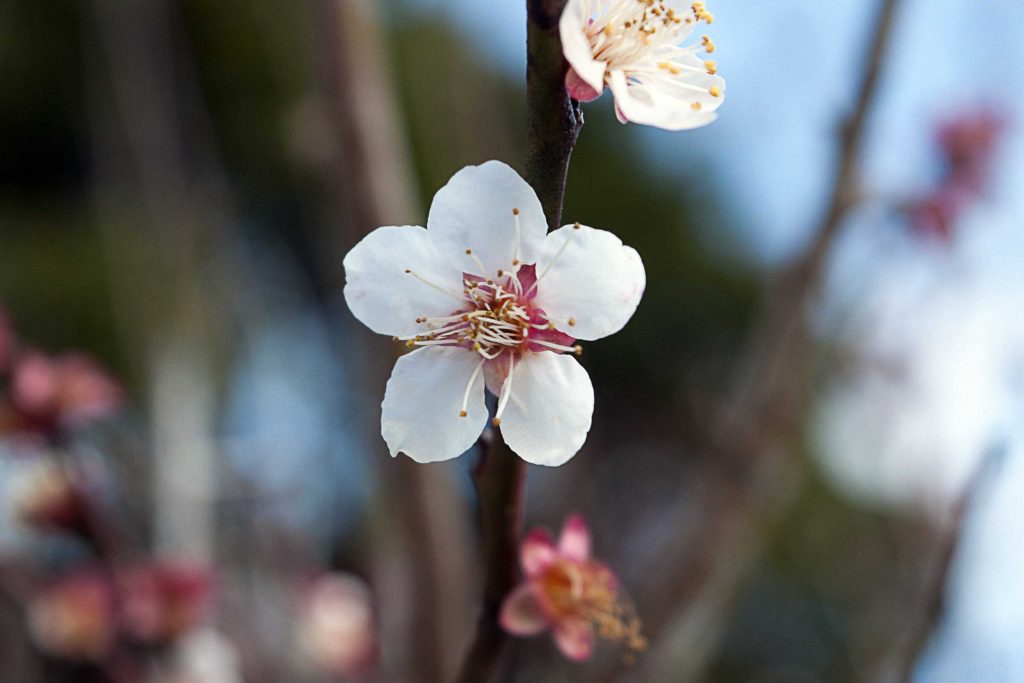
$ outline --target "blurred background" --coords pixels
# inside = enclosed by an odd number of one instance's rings
[[[428,467],[389,457],[379,433],[379,403],[399,346],[360,327],[343,304],[341,256],[377,225],[423,223],[432,194],[460,167],[495,158],[523,168],[525,12],[522,2],[458,0],[134,0],[2,0],[0,9],[0,676],[5,682],[218,683],[281,681],[436,681],[452,679],[473,631],[480,593],[480,544],[470,472],[477,454]],[[582,512],[593,529],[596,554],[621,575],[651,646],[629,666],[612,643],[584,666],[564,662],[547,638],[516,641],[511,680],[624,681],[1013,680],[1024,667],[1024,494],[1024,33],[1024,8],[1015,0],[898,3],[860,145],[843,155],[843,120],[855,107],[880,4],[873,2],[719,0],[710,32],[729,91],[718,122],[702,130],[674,134],[616,122],[608,96],[585,106],[586,122],[570,168],[564,219],[612,230],[642,254],[649,288],[631,324],[583,354],[598,395],[593,429],[582,451],[563,468],[529,470],[527,523],[556,529],[570,512]]]

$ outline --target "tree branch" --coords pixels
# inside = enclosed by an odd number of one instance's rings
[[[722,588],[714,578],[724,572],[734,589],[744,573],[735,571],[736,564],[750,563],[748,554],[737,555],[736,539],[749,533],[766,504],[764,475],[772,476],[781,444],[796,426],[806,401],[807,381],[813,358],[809,315],[821,288],[825,263],[849,211],[856,205],[859,192],[859,161],[867,121],[873,107],[900,0],[881,0],[860,79],[855,104],[841,129],[839,156],[830,202],[812,241],[801,257],[782,273],[768,293],[763,319],[745,357],[738,365],[735,385],[713,430],[709,459],[719,469],[713,476],[716,486],[701,525],[696,532],[686,524],[680,536],[667,543],[667,554],[656,566],[678,565],[680,552],[695,551],[682,570],[674,575],[672,587],[658,582],[650,588],[657,597],[649,603],[668,607],[647,620],[649,633],[663,627],[671,620],[685,622],[689,605],[701,605],[700,594],[706,584]],[[672,649],[683,657],[693,654],[675,643]]]
[[[559,227],[570,157],[583,123],[578,103],[568,97],[564,85],[567,64],[564,60],[557,25],[566,0],[527,0],[528,44],[527,77],[527,143],[525,178],[537,193],[551,229]],[[485,583],[483,605],[475,639],[468,653],[458,680],[464,683],[480,683],[494,679],[509,638],[497,624],[501,603],[516,583],[519,573],[517,557],[522,521],[526,466],[504,443],[496,431],[474,475],[480,502],[484,545]]]

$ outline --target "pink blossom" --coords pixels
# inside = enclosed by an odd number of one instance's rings
[[[345,573],[329,573],[317,578],[308,587],[301,606],[297,627],[298,648],[317,669],[342,677],[355,676],[366,671],[375,661],[377,650],[376,627],[369,588],[356,576]]]
[[[537,528],[528,533],[521,548],[521,563],[526,579],[505,599],[500,616],[500,623],[505,630],[513,635],[530,636],[551,630],[558,649],[572,661],[584,661],[592,656],[596,636],[624,642],[630,650],[639,651],[647,646],[640,632],[640,623],[622,597],[618,579],[608,567],[590,557],[590,533],[583,516],[573,515],[567,519],[557,543],[545,529]]]
[[[1004,125],[1002,118],[988,110],[960,116],[945,123],[938,130],[936,138],[946,164],[945,174],[931,193],[911,203],[907,210],[911,226],[919,233],[935,237],[945,241],[953,237],[956,223],[967,209],[982,196],[987,185],[990,168]]]
[[[953,173],[971,172],[987,166],[997,149],[997,145],[1005,127],[1002,117],[991,111],[982,110],[963,115],[948,121],[939,127],[937,141]]]
[[[98,572],[89,570],[62,579],[34,598],[27,607],[30,631],[37,646],[43,651],[53,656],[71,660],[86,661],[100,661],[108,655],[114,645],[117,631],[114,610],[114,591],[109,581]]]
[[[166,561],[135,566],[119,576],[122,616],[126,632],[137,642],[152,644],[168,643],[190,632],[202,622],[214,592],[214,580],[209,570],[202,566],[181,562],[170,562]]]
[[[71,426],[109,415],[119,408],[122,402],[122,393],[118,384],[89,356],[79,353],[69,353],[53,358],[31,349],[17,358],[12,372],[11,397],[15,409],[29,425],[41,429],[49,429],[58,425]]]
[[[66,467],[57,459],[50,457],[42,457],[29,465],[29,470],[16,482],[13,497],[15,510],[22,523],[42,529],[61,530],[86,536],[89,532],[89,521],[85,498]]]

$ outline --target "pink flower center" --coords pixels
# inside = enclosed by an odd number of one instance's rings
[[[455,346],[475,351],[486,360],[495,360],[504,353],[514,353],[547,351],[580,353],[581,349],[570,336],[556,330],[547,318],[545,312],[533,303],[538,289],[535,264],[523,264],[515,272],[498,271],[497,278],[491,279],[464,272],[462,297],[464,305],[448,316],[419,318],[415,321],[426,328],[424,332],[406,340],[407,346]]]
[[[541,599],[541,603],[551,622],[557,623],[566,619],[584,619],[593,625],[602,638],[624,642],[630,650],[639,651],[646,647],[646,642],[640,632],[641,624],[628,603],[620,596],[617,579],[611,570],[597,561],[575,562],[562,559],[554,562],[536,580],[535,587]]]
[[[497,426],[511,396],[513,371],[517,360],[526,352],[583,353],[574,338],[557,330],[542,309],[534,305],[539,283],[561,256],[581,227],[578,222],[544,271],[538,275],[535,264],[523,264],[520,259],[520,209],[512,208],[516,240],[510,270],[498,269],[494,278],[470,273],[462,273],[462,290],[460,294],[440,284],[432,282],[407,267],[404,272],[430,287],[458,300],[461,304],[450,315],[418,317],[415,322],[424,328],[422,332],[406,337],[394,337],[405,342],[408,347],[443,346],[462,348],[476,352],[482,358],[467,382],[459,417],[468,417],[468,404],[474,385],[485,363],[502,363],[500,374],[504,375],[493,424]],[[482,274],[488,270],[470,247],[464,253],[473,260]],[[571,318],[567,322],[571,327],[577,323]]]

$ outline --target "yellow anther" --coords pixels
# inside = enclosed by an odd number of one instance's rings
[[[569,318],[568,321],[569,326],[575,326],[576,322],[575,318]]]
[[[717,64],[715,60],[706,60],[704,63],[705,68],[706,68],[709,75],[715,75],[717,72]]]
[[[517,208],[513,208],[512,211],[513,215],[518,215],[520,214],[520,210]]]
[[[513,266],[517,266],[520,265],[521,261],[518,259],[513,259],[511,263],[512,263]],[[488,284],[494,284],[492,283],[488,282],[490,283]]]
[[[575,230],[579,230],[581,228],[581,224],[579,222],[575,222],[573,227],[574,227]]]
[[[459,415],[461,417],[467,417],[468,414],[466,410],[460,410]]]
[[[578,345],[574,346],[574,354],[577,356],[581,356],[583,351],[582,346]]]
[[[413,348],[415,345],[415,340],[409,340],[406,342],[406,346],[409,348]]]
[[[709,93],[712,97],[716,97],[716,98],[721,96],[721,90],[717,87],[712,87],[709,89]]]
[[[699,111],[702,109],[702,105],[700,101],[696,101],[691,104],[691,109],[696,110],[694,111]]]
[[[499,427],[501,423],[501,419],[496,417],[494,418],[493,418],[491,422],[494,427]]]
[[[702,45],[705,51],[709,54],[713,53],[715,50],[715,46],[709,36],[705,35],[702,38]]]

